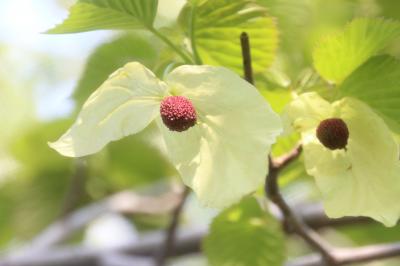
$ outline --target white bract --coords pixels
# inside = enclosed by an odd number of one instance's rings
[[[301,95],[288,105],[285,114],[291,126],[296,130],[301,133],[304,147],[305,164],[308,174],[314,176],[318,187],[322,193],[325,209],[329,217],[336,218],[347,216],[367,216],[381,222],[387,226],[392,226],[396,224],[400,214],[400,205],[398,201],[400,193],[400,174],[399,147],[394,139],[390,130],[385,123],[369,106],[358,100],[351,98],[345,98],[332,104],[323,99],[317,93],[307,93]],[[330,118],[340,118],[346,123],[349,131],[348,143],[346,149],[331,150],[323,146],[316,137],[316,129],[321,121]]]
[[[193,189],[202,203],[212,207],[224,207],[236,202],[243,196],[257,189],[264,179],[268,171],[268,156],[271,146],[281,131],[281,123],[279,117],[254,87],[226,68],[206,66],[182,66],[175,69],[162,81],[156,78],[153,73],[142,65],[134,62],[128,64],[111,75],[109,79],[91,95],[84,105],[74,125],[57,141],[49,145],[64,156],[81,157],[98,152],[108,143],[143,130],[155,119],[163,135],[171,161],[179,172],[185,184]],[[171,131],[164,124],[160,116],[160,104],[167,96],[184,96],[190,100],[196,110],[197,122],[194,126],[182,132]]]

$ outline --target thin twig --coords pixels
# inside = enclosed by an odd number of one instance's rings
[[[88,173],[87,164],[86,160],[82,158],[79,158],[75,160],[74,174],[71,177],[68,189],[65,195],[64,201],[60,215],[60,217],[64,217],[74,209],[75,209],[79,201],[84,194],[84,185],[87,178]]]
[[[254,84],[253,74],[252,67],[251,53],[250,46],[250,42],[248,34],[244,31],[240,36],[241,47],[242,53],[243,63],[244,77],[249,83]]]
[[[176,234],[179,222],[180,216],[187,198],[190,192],[190,188],[185,186],[185,190],[183,192],[179,203],[173,211],[171,223],[167,229],[165,241],[164,246],[160,251],[159,255],[156,258],[155,266],[161,266],[165,265],[166,260],[171,253],[173,252],[175,243]]]
[[[302,150],[302,146],[303,145],[299,144],[297,146],[287,153],[279,157],[273,159],[272,163],[274,168],[282,169],[284,168],[295,160],[301,155]]]

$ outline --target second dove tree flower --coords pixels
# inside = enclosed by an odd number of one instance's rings
[[[383,120],[366,104],[358,100],[348,97],[330,104],[316,93],[304,93],[294,100],[287,106],[285,114],[292,128],[301,133],[304,150],[306,171],[315,178],[318,187],[322,194],[325,209],[329,217],[336,218],[347,216],[367,216],[381,222],[387,226],[395,225],[400,215],[400,205],[398,201],[400,193],[400,172],[399,147],[392,135],[390,130]]]
[[[212,207],[226,207],[237,201],[243,196],[256,190],[263,182],[268,169],[268,156],[271,146],[281,131],[281,123],[279,117],[254,87],[226,68],[206,66],[180,66],[169,74],[164,81],[157,79],[152,72],[136,62],[128,64],[111,75],[109,79],[89,97],[71,128],[57,141],[49,145],[63,155],[71,157],[81,157],[98,152],[108,143],[143,130],[155,119],[164,138],[170,159],[180,174],[185,184],[193,189],[202,203]]]

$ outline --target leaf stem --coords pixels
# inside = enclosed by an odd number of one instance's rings
[[[188,64],[192,64],[193,63],[193,59],[191,58],[186,54],[169,39],[164,35],[156,29],[153,27],[152,27],[148,29],[151,32],[161,40],[167,45],[171,48],[182,58],[184,62]]]

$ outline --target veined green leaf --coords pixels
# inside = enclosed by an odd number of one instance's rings
[[[83,32],[104,29],[124,29],[147,28],[151,28],[153,25],[157,10],[158,0],[79,0],[76,4],[71,7],[68,18],[58,25],[46,32],[53,34]]]
[[[195,50],[205,64],[229,67],[242,75],[242,61],[240,41],[240,33],[247,32],[250,38],[251,51],[253,59],[253,67],[255,72],[261,72],[266,70],[273,62],[278,44],[278,33],[274,19],[268,15],[267,10],[250,0],[208,0],[188,3],[181,13],[180,21],[187,30],[189,36],[195,44]]]
[[[386,55],[380,55],[372,58],[359,68],[343,82],[342,86],[339,87],[339,92],[347,96],[351,96],[359,99],[365,102],[379,113],[393,122],[400,126],[400,61],[393,57]]]
[[[320,42],[314,51],[313,55],[315,68],[323,78],[334,83],[339,84],[356,69],[371,57],[378,54],[391,42],[395,39],[400,36],[400,24],[394,21],[377,18],[363,18],[352,21],[343,32],[327,37]]]
[[[153,68],[156,63],[157,58],[157,49],[153,42],[141,36],[132,34],[128,34],[119,37],[109,42],[98,47],[89,58],[82,76],[74,93],[74,98],[80,107],[83,103],[96,88],[98,88],[109,75],[122,66],[131,61],[138,61],[150,68]]]
[[[285,259],[285,252],[284,237],[279,224],[273,216],[261,209],[259,203],[253,198],[249,197],[244,199],[238,204],[227,209],[218,215],[211,224],[210,233],[206,238],[204,242],[204,250],[211,266],[236,266],[240,265],[247,266],[282,266]]]

